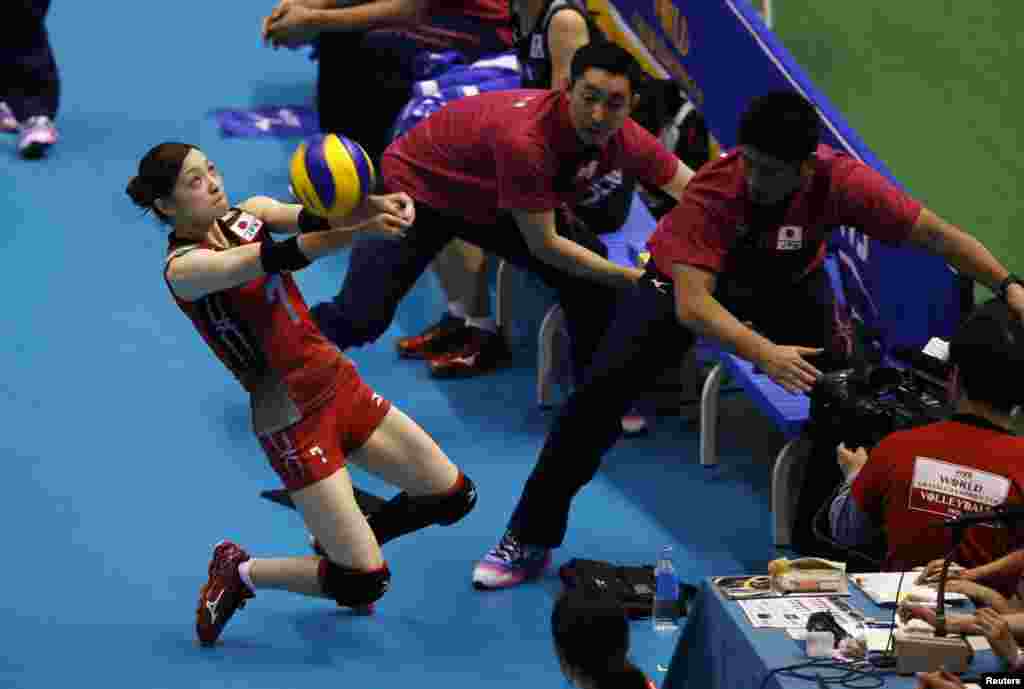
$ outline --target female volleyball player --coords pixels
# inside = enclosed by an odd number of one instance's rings
[[[379,546],[392,537],[434,524],[454,525],[473,508],[477,496],[473,485],[419,426],[363,383],[353,364],[320,334],[290,273],[349,244],[356,234],[400,236],[415,216],[412,200],[404,194],[370,197],[343,225],[320,220],[297,205],[255,196],[233,208],[228,202],[220,173],[197,147],[180,143],[163,143],[148,151],[126,191],[134,202],[172,227],[164,274],[174,299],[218,357],[251,395],[252,425],[271,464],[289,492],[324,555],[256,560],[238,545],[224,540],[215,546],[197,609],[197,634],[202,645],[213,645],[234,612],[263,587],[334,599],[339,605],[362,608],[379,599],[388,588],[390,573]],[[372,516],[372,527],[357,506],[346,465],[350,461],[403,490]],[[294,235],[277,243],[270,236],[270,231]]]

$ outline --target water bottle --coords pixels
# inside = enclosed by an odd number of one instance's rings
[[[656,631],[674,631],[678,629],[679,600],[679,585],[672,559],[672,546],[665,546],[658,560],[655,570],[655,590],[653,610],[653,626]]]

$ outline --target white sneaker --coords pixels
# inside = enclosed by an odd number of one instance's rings
[[[647,432],[648,426],[646,418],[635,408],[621,418],[622,430],[626,436],[634,436],[641,435]]]
[[[46,116],[33,116],[21,124],[18,145],[19,154],[24,158],[36,159],[44,156],[50,147],[58,141],[58,134],[52,120]]]
[[[17,132],[19,128],[18,122],[13,112],[7,104],[8,103],[0,101],[0,132],[11,133]]]

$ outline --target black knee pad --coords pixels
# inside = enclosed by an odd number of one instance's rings
[[[447,526],[455,524],[468,514],[475,506],[477,499],[477,494],[474,483],[469,478],[463,474],[463,482],[459,489],[453,494],[441,497],[411,498],[413,503],[431,517],[434,523]]]
[[[380,599],[389,588],[391,575],[386,562],[381,569],[370,571],[352,569],[338,565],[324,557],[321,561],[318,573],[321,587],[325,594],[336,601],[339,606],[356,607],[368,605]]]
[[[424,496],[412,497],[404,492],[391,499],[382,507],[368,516],[368,521],[378,541],[382,545],[400,536],[414,532],[432,525],[454,525],[472,510],[476,503],[477,495],[474,483],[463,473],[461,486],[453,494],[438,496]]]

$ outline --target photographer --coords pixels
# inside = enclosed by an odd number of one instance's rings
[[[884,570],[905,571],[945,556],[953,549],[952,530],[943,527],[942,521],[972,512],[990,511],[998,506],[1024,505],[1024,441],[1011,432],[1013,410],[1024,401],[1024,390],[1010,383],[1024,380],[1024,328],[1003,302],[994,299],[980,308],[963,324],[950,345],[950,362],[953,366],[949,395],[957,402],[951,419],[892,434],[883,439],[869,454],[862,448],[852,450],[840,445],[836,454],[847,480],[830,506],[830,528],[836,541],[852,547],[868,541],[880,530],[884,530],[888,545]],[[979,567],[1024,545],[1024,529],[1017,525],[985,525],[969,528],[953,556],[966,567]],[[1018,577],[1004,576],[990,579],[993,588],[1005,596],[1013,595]]]

